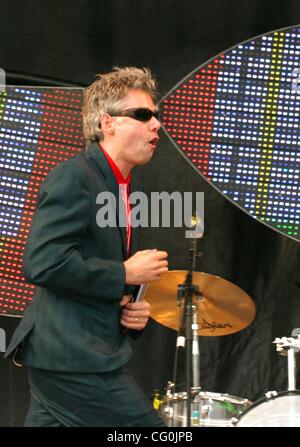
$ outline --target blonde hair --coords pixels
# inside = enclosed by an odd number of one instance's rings
[[[150,95],[155,104],[157,101],[157,83],[149,68],[123,67],[114,67],[112,72],[97,75],[97,80],[93,82],[90,86],[85,89],[83,104],[83,130],[84,136],[88,143],[92,143],[103,139],[103,133],[101,129],[101,124],[100,119],[103,113],[117,113],[121,111],[122,101],[126,96],[129,90],[133,89],[142,90]]]

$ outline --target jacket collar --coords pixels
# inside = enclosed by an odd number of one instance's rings
[[[119,198],[119,186],[115,176],[109,164],[107,159],[97,143],[93,143],[87,150],[87,151],[91,156],[94,160],[97,166],[103,175],[106,184],[109,190],[115,195],[116,199],[117,207],[116,212],[117,222],[119,222],[119,208],[118,204]],[[132,233],[130,254],[134,254],[137,249],[138,240],[137,239],[138,232],[136,228],[132,228]],[[124,257],[125,259],[126,247],[126,227],[118,227],[121,234],[123,245],[123,249]],[[130,193],[140,190],[142,189],[134,177],[132,175],[130,185]]]

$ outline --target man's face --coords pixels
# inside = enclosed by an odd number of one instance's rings
[[[161,126],[160,122],[155,117],[151,117],[150,121],[142,122],[130,117],[125,117],[116,117],[116,127],[115,136],[121,149],[118,155],[125,163],[133,166],[147,163],[151,158],[156,148],[159,139],[158,132]],[[134,108],[148,108],[155,112],[157,109],[152,100],[151,96],[145,92],[140,90],[130,90],[123,102],[122,110]]]

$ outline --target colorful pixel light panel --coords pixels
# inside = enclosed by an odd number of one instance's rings
[[[231,200],[256,218],[275,229],[299,241],[300,237],[300,206],[299,183],[300,161],[300,63],[300,27],[273,32],[236,46],[196,70],[171,91],[161,102],[162,121],[166,131],[175,144],[197,169],[219,190]]]
[[[0,248],[0,314],[12,316],[21,316],[27,304],[31,301],[35,287],[25,281],[22,271],[22,256],[34,211],[38,192],[41,183],[50,170],[58,164],[83,150],[84,146],[82,131],[81,109],[82,101],[82,88],[44,88],[22,87],[7,87],[0,95]]]

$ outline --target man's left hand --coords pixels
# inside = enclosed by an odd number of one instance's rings
[[[129,329],[140,330],[144,329],[148,322],[150,315],[150,305],[147,301],[143,300],[136,302],[130,302],[131,297],[125,294],[119,304],[123,307],[120,321],[121,325]]]

